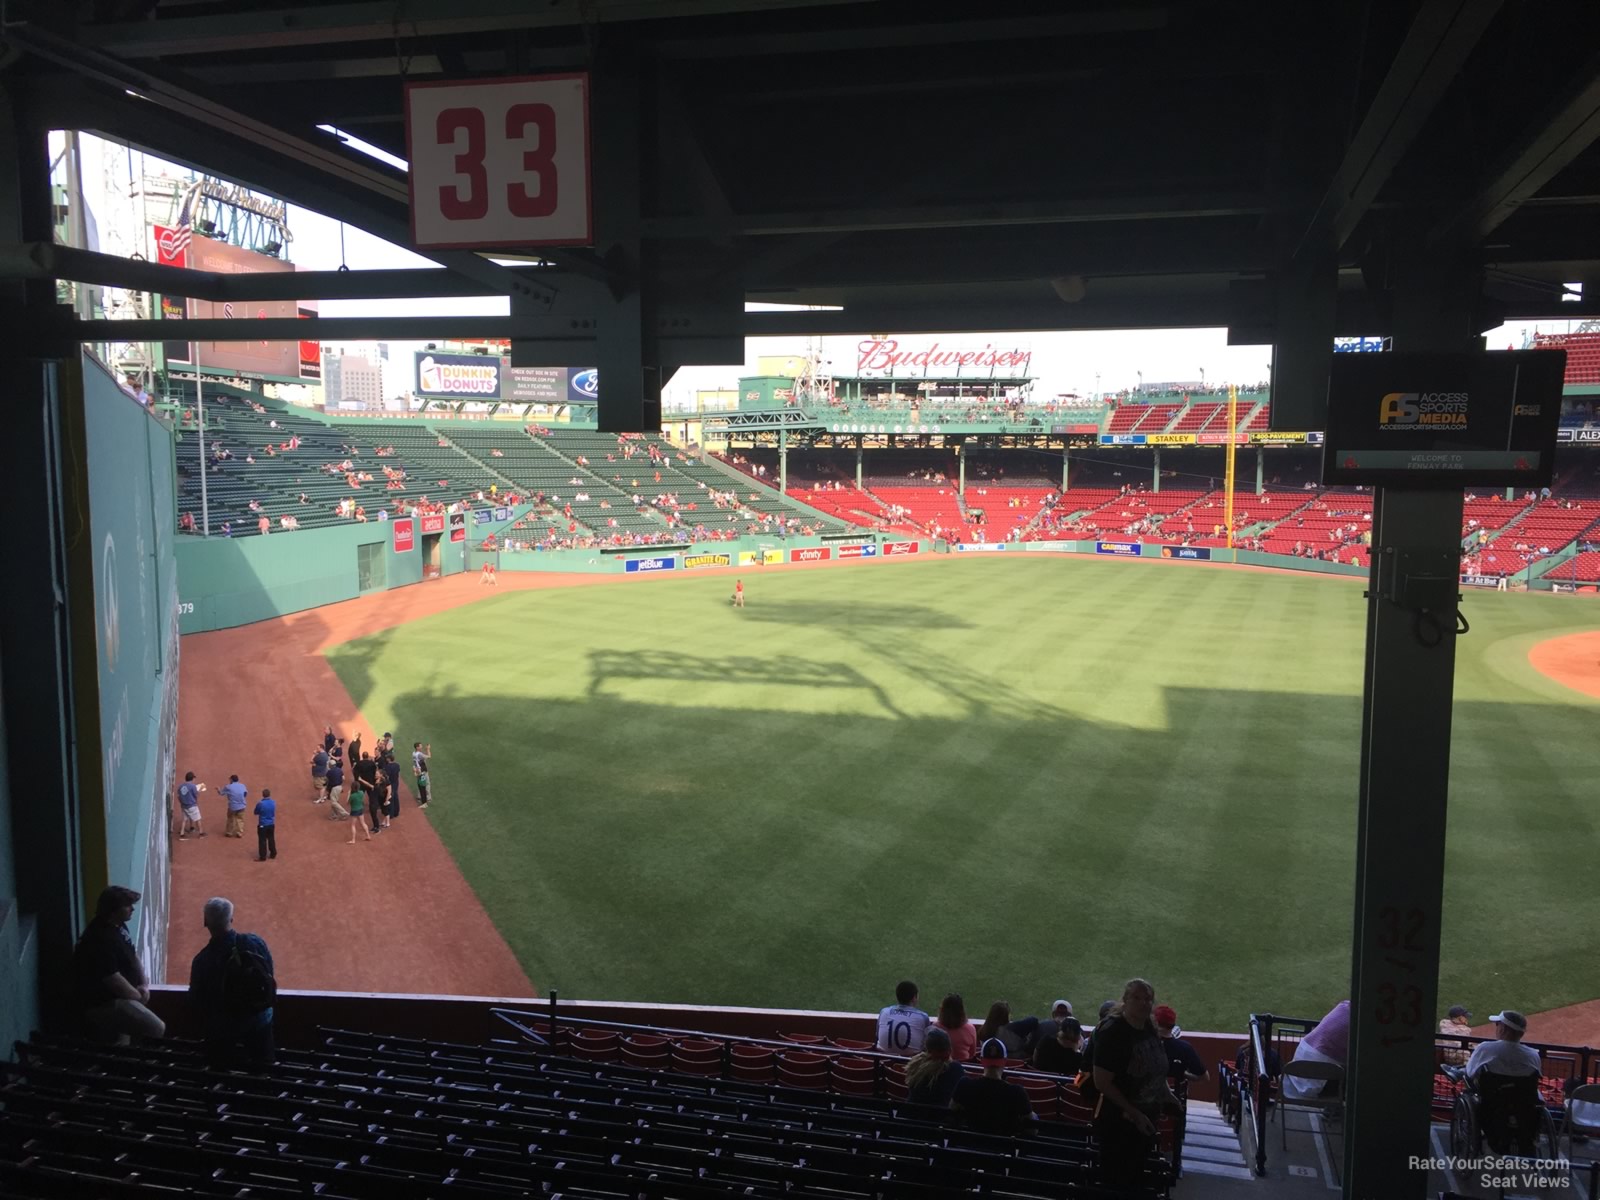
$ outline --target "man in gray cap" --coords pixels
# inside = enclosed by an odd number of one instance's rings
[[[1483,1072],[1504,1076],[1540,1075],[1541,1071],[1540,1056],[1532,1048],[1521,1044],[1527,1029],[1526,1017],[1519,1012],[1508,1009],[1493,1015],[1490,1019],[1495,1024],[1496,1040],[1481,1042],[1473,1052],[1467,1064],[1467,1075],[1470,1080]]]

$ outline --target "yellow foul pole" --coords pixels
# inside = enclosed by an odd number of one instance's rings
[[[1235,386],[1230,385],[1228,391],[1227,434],[1225,480],[1225,524],[1228,549],[1234,549],[1234,500],[1237,416],[1237,392]]]

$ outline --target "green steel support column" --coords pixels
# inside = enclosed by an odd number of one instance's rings
[[[863,485],[863,463],[864,455],[858,437],[855,455],[855,479],[857,488],[861,489]]]
[[[1061,490],[1064,494],[1068,489],[1069,483],[1070,451],[1065,446],[1062,453],[1062,479]]]
[[[1511,487],[1507,487],[1505,490],[1504,499],[1507,501],[1515,501],[1515,489]]]
[[[1264,449],[1258,447],[1257,453],[1256,470],[1256,486],[1255,491],[1258,496],[1264,494]]]
[[[1159,448],[1155,448],[1153,452],[1153,491],[1159,494],[1161,480],[1160,473],[1161,453]]]
[[[1428,1192],[1428,1172],[1410,1165],[1435,1153],[1430,1142],[1432,1090],[1445,858],[1458,578],[1463,496],[1461,487],[1433,491],[1380,488],[1375,495],[1366,643],[1356,856],[1355,902],[1343,1196],[1350,1200],[1421,1200]],[[1467,352],[1483,349],[1471,309],[1481,289],[1480,269],[1462,259],[1413,259],[1397,272],[1393,333],[1396,350]]]
[[[780,493],[787,493],[787,428],[780,428],[779,433],[780,467]]]
[[[957,445],[958,467],[958,493],[964,497],[965,487],[965,443],[963,442]]]

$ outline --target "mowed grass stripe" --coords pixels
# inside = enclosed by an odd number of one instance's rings
[[[902,975],[919,979],[925,998],[960,989],[974,1011],[1001,997],[1030,1012],[1062,994],[1092,1007],[1134,973],[1149,974],[1191,1027],[1239,1028],[1252,1006],[1315,1015],[1347,990],[1365,607],[1359,585],[1313,578],[1082,559],[1014,560],[996,557],[810,572],[747,571],[750,608],[732,611],[726,576],[503,595],[332,650],[328,656],[364,711],[384,728],[434,741],[439,797],[428,814],[534,981],[573,997],[838,1008],[876,1008]],[[1600,706],[1531,675],[1525,646],[1571,628],[1588,611],[1563,598],[1471,595],[1472,634],[1459,643],[1443,987],[1453,1003],[1538,1009],[1600,996],[1600,968],[1581,952],[1600,909],[1579,887],[1596,850],[1591,778]]]

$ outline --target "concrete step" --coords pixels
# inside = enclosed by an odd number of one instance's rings
[[[1221,1118],[1214,1103],[1207,1101],[1190,1100],[1187,1107],[1183,1164],[1185,1173],[1253,1181],[1256,1177],[1250,1168],[1237,1134],[1229,1123]]]

